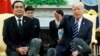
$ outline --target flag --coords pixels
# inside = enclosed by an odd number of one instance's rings
[[[0,0],[0,14],[7,13],[12,13],[12,8],[11,1],[9,0]]]
[[[97,0],[90,0],[92,1],[88,0],[79,0],[84,3],[85,9],[91,13],[88,14],[92,13],[92,14],[97,16],[96,21],[96,28],[99,27],[99,22],[98,9],[98,5]]]

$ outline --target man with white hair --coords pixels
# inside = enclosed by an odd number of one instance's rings
[[[64,29],[64,33],[60,43],[59,42],[59,46],[58,44],[56,48],[57,53],[56,56],[64,56],[65,53],[68,53],[65,55],[69,56],[67,55],[78,56],[80,52],[76,49],[78,48],[75,48],[74,44],[73,46],[73,39],[76,38],[81,38],[82,39],[89,45],[91,41],[92,30],[92,26],[93,26],[91,21],[90,21],[83,17],[84,11],[84,4],[80,2],[73,4],[72,7],[73,16],[70,16],[63,19],[60,24],[59,28],[63,28]]]

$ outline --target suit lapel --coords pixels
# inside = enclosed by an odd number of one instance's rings
[[[23,25],[22,26],[23,30],[24,30],[27,24],[26,23],[27,21],[25,17],[23,15]]]
[[[80,36],[84,30],[83,30],[85,27],[85,23],[86,25],[85,19],[83,18],[80,26],[79,35]]]
[[[24,29],[28,27],[29,26],[28,22],[29,23],[27,19],[23,16],[23,32],[24,30]]]
[[[71,19],[71,23],[72,29],[73,31],[75,20],[75,18],[73,17]]]
[[[16,19],[15,18],[14,16],[13,18],[13,22],[14,26],[17,31],[19,30]]]

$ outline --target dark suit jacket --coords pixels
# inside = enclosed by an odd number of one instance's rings
[[[32,38],[34,38],[34,34],[33,31],[34,33],[33,28],[34,28],[32,23],[33,23],[31,19],[27,17],[23,16],[23,28],[21,34],[17,25],[17,22],[14,16],[12,17],[11,17],[7,19],[4,21],[3,34],[3,39],[7,46],[7,50],[5,51],[15,51],[17,47],[24,46],[28,46]]]
[[[73,31],[73,27],[75,20],[73,16],[67,16],[69,17],[65,17],[61,22],[59,28],[64,28],[64,32],[60,45],[64,46],[65,48],[65,50],[69,47],[71,42],[73,38],[72,39]],[[78,37],[81,38],[89,45],[91,41],[92,29],[92,22],[84,18],[83,17],[81,24],[79,32]]]
[[[57,39],[58,41],[58,31],[55,20],[51,20],[53,21],[50,21],[49,26],[50,30],[49,28],[50,33],[50,37],[51,39],[49,48],[50,47],[56,47],[57,43],[58,45]]]
[[[40,27],[40,23],[38,19],[34,17],[33,17],[32,21],[33,19],[33,33],[34,37],[39,37]]]

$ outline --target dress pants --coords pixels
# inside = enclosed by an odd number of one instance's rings
[[[41,45],[42,40],[37,38],[33,38],[30,43],[29,50],[27,55],[22,55],[17,52],[18,51],[11,50],[7,51],[9,50],[5,51],[7,52],[7,56],[39,56],[39,53]]]
[[[66,48],[60,45],[57,45],[56,50],[57,54],[56,52],[56,56],[70,56],[71,54],[70,48],[71,50],[70,45],[66,50]]]

